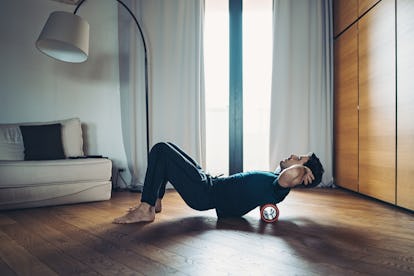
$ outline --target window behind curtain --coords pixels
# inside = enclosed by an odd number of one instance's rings
[[[229,166],[229,86],[229,29],[228,24],[229,20],[228,7],[228,1],[222,0],[205,0],[205,7],[204,42],[204,62],[205,78],[206,110],[206,170],[212,174],[228,174]]]
[[[269,170],[269,137],[270,115],[270,98],[271,94],[273,33],[272,30],[272,0],[243,0],[243,125],[244,134],[243,141],[243,165],[244,171],[255,170]]]
[[[272,61],[272,0],[243,0],[243,120],[244,128],[243,162],[244,170],[269,170],[269,122]],[[204,58],[205,74],[206,108],[206,170],[212,174],[228,174],[229,166],[229,58],[229,8],[228,1],[222,0],[205,0]]]

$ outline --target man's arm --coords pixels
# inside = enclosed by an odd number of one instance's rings
[[[304,185],[308,185],[309,184],[315,179],[313,174],[310,169],[305,166],[301,165],[294,165],[282,171],[279,177],[278,181],[280,186],[287,188],[292,188],[303,183]]]

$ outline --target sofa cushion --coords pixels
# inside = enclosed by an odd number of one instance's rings
[[[108,200],[111,196],[111,160],[103,158],[88,158],[82,159],[43,160],[39,161],[0,161],[0,210],[35,207],[93,201],[102,200]]]
[[[19,126],[24,125],[40,125],[61,123],[62,127],[62,141],[65,157],[71,157],[82,156],[84,155],[83,148],[83,142],[80,118],[72,118],[70,119],[62,120],[39,123],[40,122],[13,124],[0,124],[0,160],[24,160],[24,146],[21,132]]]
[[[0,193],[2,188],[9,188],[13,187],[18,188],[30,186],[35,186],[41,184],[45,185],[49,183],[69,183],[99,181],[107,181],[111,179],[112,169],[112,164],[111,160],[104,158],[88,158],[84,159],[71,159],[53,160],[31,161],[0,161],[0,173],[1,177],[0,182]]]
[[[62,143],[62,139],[61,124],[50,124],[46,125],[42,125],[20,126],[20,131],[21,129],[23,139],[25,160],[50,160],[65,159]]]
[[[15,125],[0,125],[0,160],[24,160],[24,149],[22,137],[21,133],[20,128]]]

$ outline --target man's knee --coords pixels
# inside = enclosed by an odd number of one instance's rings
[[[152,147],[151,152],[153,151],[156,152],[164,151],[165,149],[169,147],[169,145],[167,143],[163,142],[159,142],[157,143]]]
[[[157,142],[152,148],[150,152],[150,156],[154,156],[154,155],[167,157],[168,156],[175,155],[176,153],[176,151],[172,146],[165,142]]]

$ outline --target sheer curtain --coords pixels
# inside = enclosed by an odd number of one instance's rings
[[[286,157],[293,153],[305,153],[312,151],[319,156],[325,168],[325,172],[321,186],[333,186],[332,162],[333,142],[332,134],[333,122],[332,60],[331,19],[331,0],[274,0],[274,15],[273,24],[274,30],[273,61],[270,132],[270,163],[272,169],[276,169],[281,159]]]
[[[150,146],[161,141],[169,141],[178,145],[203,165],[205,160],[204,74],[203,69],[203,42],[204,0],[191,1],[187,0],[128,0],[125,1],[138,18],[145,33],[149,53],[150,121]],[[118,8],[119,31],[120,72],[121,94],[122,124],[125,149],[129,164],[129,170],[132,176],[131,185],[142,186],[146,168],[145,110],[144,63],[143,46],[136,27],[128,14],[124,11],[122,6]]]

